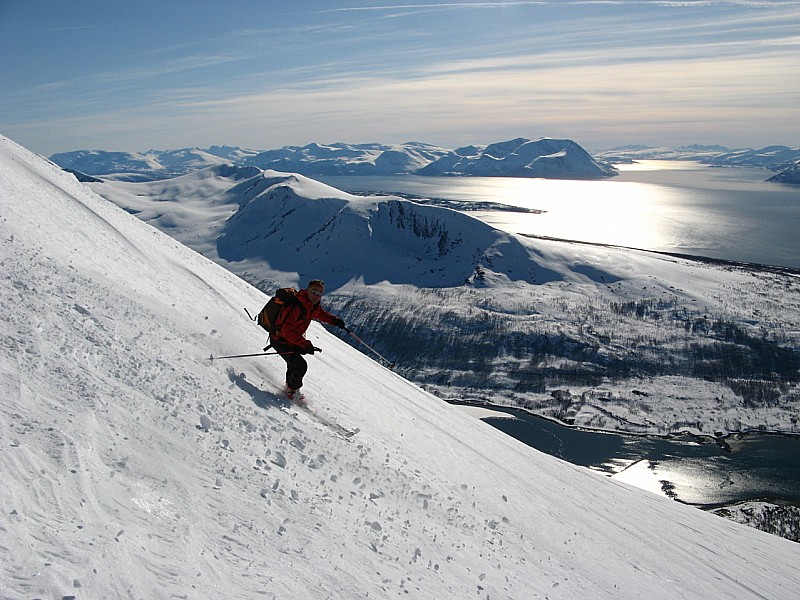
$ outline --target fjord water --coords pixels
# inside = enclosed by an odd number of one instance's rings
[[[788,436],[760,434],[728,437],[725,441],[726,448],[709,439],[649,437],[590,431],[566,427],[516,409],[494,407],[492,416],[482,417],[486,422],[532,447],[575,464],[588,467],[640,488],[675,498],[686,503],[700,505],[719,505],[759,499],[775,499],[800,506],[800,439]]]
[[[713,167],[688,161],[642,161],[629,165],[617,165],[621,175],[607,180],[589,181],[472,177],[321,177],[322,181],[345,191],[407,194],[424,198],[453,200],[465,202],[490,202],[522,208],[533,212],[477,211],[469,213],[496,227],[510,232],[737,261],[796,268],[800,267],[800,186],[766,182],[774,173],[766,169],[747,167]]]

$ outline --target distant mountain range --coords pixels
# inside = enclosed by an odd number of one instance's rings
[[[86,177],[101,176],[105,179],[124,181],[147,181],[171,178],[216,165],[237,164],[258,154],[257,151],[225,146],[213,146],[207,149],[189,148],[174,150],[150,150],[143,152],[112,152],[101,150],[82,150],[53,154],[49,159],[59,166],[75,174],[82,181]]]
[[[324,145],[314,143],[304,146],[289,146],[274,150],[266,150],[241,162],[245,165],[285,172],[298,173],[309,176],[332,176],[343,175],[358,176],[412,174],[452,153],[450,150],[418,142],[410,142],[391,146],[377,143],[359,144],[349,144],[339,143]]]
[[[468,146],[452,150],[418,142],[393,145],[377,144],[345,144],[289,146],[274,150],[260,151],[220,146],[203,149],[192,148],[166,151],[151,150],[140,153],[110,152],[99,150],[82,150],[51,155],[50,160],[63,168],[88,176],[131,182],[171,178],[219,164],[232,164],[313,176],[426,175],[453,175],[531,177],[571,179],[600,179],[616,175],[617,171],[610,163],[595,159],[574,141],[545,138],[533,141],[523,137],[486,146]]]
[[[595,153],[595,157],[604,161],[618,164],[638,160],[691,160],[714,166],[762,167],[779,173],[767,180],[786,183],[800,183],[800,147],[793,148],[778,145],[765,147],[760,149],[732,149],[716,145],[692,145],[675,148],[638,146],[634,145],[620,147],[605,151]]]
[[[770,180],[788,183],[800,183],[800,147],[771,146],[760,149],[732,149],[716,145],[692,145],[675,148],[638,146],[624,146],[591,154],[573,140],[545,138],[534,140],[518,138],[483,146],[475,145],[449,149],[419,142],[390,145],[377,143],[357,144],[338,143],[323,145],[315,143],[263,151],[225,146],[212,146],[206,149],[150,150],[139,153],[81,150],[51,155],[50,160],[81,178],[91,177],[131,182],[167,179],[212,166],[229,164],[316,176],[420,175],[425,176],[493,176],[568,179],[601,179],[615,176],[617,171],[613,164],[645,159],[692,160],[715,166],[757,166],[777,172]]]

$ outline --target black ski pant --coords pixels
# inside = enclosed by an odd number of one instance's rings
[[[270,342],[273,348],[277,351],[287,364],[286,381],[287,386],[292,389],[299,389],[303,384],[303,378],[307,371],[308,365],[302,354],[300,352],[300,348],[296,346],[278,341],[271,338]]]

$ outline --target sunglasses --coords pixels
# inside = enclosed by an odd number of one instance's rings
[[[314,290],[308,290],[308,294],[317,297],[321,297],[323,293],[322,291]]]

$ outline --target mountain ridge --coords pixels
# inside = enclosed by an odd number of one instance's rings
[[[343,143],[325,144],[311,143],[305,146],[286,146],[275,150],[259,151],[213,146],[206,150],[194,148],[166,151],[151,150],[141,153],[108,152],[96,150],[84,150],[54,154],[49,159],[60,166],[93,176],[105,175],[119,181],[143,181],[169,178],[186,174],[192,171],[225,162],[271,170],[299,173],[310,176],[354,176],[419,174],[423,175],[454,174],[525,177],[563,177],[585,179],[609,177],[616,173],[612,166],[597,163],[577,144],[570,140],[554,140],[542,138],[533,142],[523,137],[503,142],[498,142],[485,147],[473,146],[451,150],[420,142],[409,142],[402,144],[347,144]],[[468,173],[452,169],[454,164],[468,160],[470,165]],[[539,158],[544,162],[536,168],[531,166]],[[467,157],[464,152],[476,153]]]
[[[529,139],[521,137],[484,146],[472,145],[452,150],[420,142],[397,144],[368,143],[364,144],[310,144],[263,151],[224,146],[212,146],[208,149],[150,150],[140,153],[110,152],[99,150],[83,150],[53,154],[49,159],[69,171],[121,181],[146,181],[171,178],[218,164],[230,163],[315,176],[358,176],[415,174],[433,176],[492,176],[597,179],[612,177],[617,174],[612,164],[644,159],[693,160],[716,166],[753,166],[766,168],[779,173],[771,181],[797,183],[793,168],[800,162],[800,149],[777,145],[758,149],[730,149],[723,146],[696,144],[674,148],[631,145],[589,153],[571,140]]]

